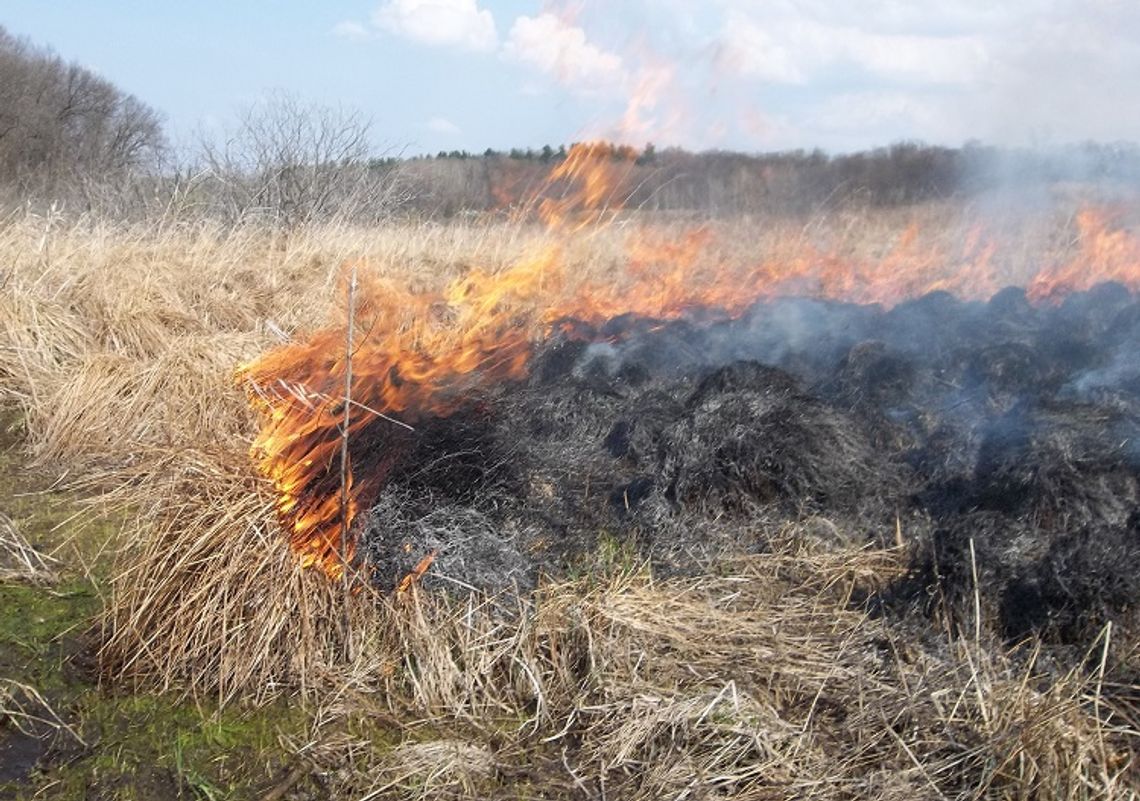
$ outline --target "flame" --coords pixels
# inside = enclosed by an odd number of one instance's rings
[[[552,170],[544,188],[548,195],[540,200],[538,211],[539,218],[550,228],[572,233],[601,222],[622,209],[625,199],[620,194],[632,172],[638,152],[628,146],[618,146],[602,142],[592,142],[572,145],[565,159]],[[559,188],[565,189],[561,197],[550,197],[549,193]]]
[[[1027,296],[1031,301],[1056,303],[1071,292],[1087,290],[1097,283],[1105,281],[1118,281],[1134,291],[1140,288],[1140,241],[1130,231],[1114,226],[1120,214],[1085,208],[1078,213],[1076,220],[1081,247],[1075,257],[1064,263],[1047,268],[1034,277],[1027,285]]]
[[[380,439],[380,446],[398,450],[410,424],[425,414],[446,415],[461,403],[469,383],[506,381],[524,375],[530,345],[525,332],[511,326],[510,307],[526,298],[481,273],[475,272],[452,284],[443,295],[413,294],[385,282],[363,283],[356,324],[366,336],[352,354],[352,368],[358,379],[353,390],[348,435],[350,441],[367,433],[369,441]],[[314,333],[308,340],[271,351],[239,372],[252,388],[251,402],[265,423],[251,448],[260,472],[272,481],[278,498],[277,510],[289,529],[292,546],[305,565],[318,565],[335,578],[355,559],[355,542],[348,542],[345,555],[340,553],[340,520],[354,520],[362,497],[371,495],[383,481],[393,461],[382,459],[365,472],[348,466],[347,506],[342,516],[340,486],[341,428],[343,424],[346,338],[343,325]],[[515,277],[521,290],[535,284],[533,269],[519,271]]]
[[[437,292],[414,292],[393,282],[361,275],[353,324],[359,335],[352,354],[353,387],[348,436],[351,446],[346,505],[341,503],[341,428],[344,416],[346,320],[268,353],[238,371],[264,424],[251,449],[257,468],[274,486],[279,514],[302,564],[318,566],[335,579],[356,559],[354,538],[340,551],[341,526],[369,504],[410,442],[409,428],[430,417],[451,415],[478,389],[526,377],[533,346],[560,320],[573,319],[596,326],[622,314],[669,320],[700,310],[731,318],[761,299],[791,295],[889,305],[939,289],[970,299],[986,299],[1012,281],[999,267],[997,246],[979,227],[952,248],[924,239],[918,227],[908,228],[883,254],[858,257],[815,248],[796,240],[752,260],[728,259],[711,227],[698,227],[677,238],[666,238],[641,225],[627,228],[623,266],[600,281],[578,273],[564,251],[587,228],[616,220],[631,190],[636,154],[632,149],[594,143],[573,146],[529,205],[555,234],[552,244],[500,272],[473,269]],[[1078,252],[1022,279],[1031,300],[1044,304],[1108,279],[1140,291],[1140,241],[1104,214],[1086,209],[1078,218]]]
[[[438,550],[433,550],[421,558],[412,570],[402,579],[397,588],[396,593],[405,593],[411,589],[412,585],[424,575],[433,563],[438,554]]]

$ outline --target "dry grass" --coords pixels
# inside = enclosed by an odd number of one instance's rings
[[[54,566],[55,560],[41,553],[30,544],[7,515],[0,511],[0,582],[17,581],[41,585],[54,584],[58,578]]]
[[[339,795],[389,793],[391,797],[489,797],[509,781],[527,788],[520,797],[547,792],[628,798],[914,798],[919,797],[1130,798],[1128,732],[1103,725],[1089,711],[1097,692],[1092,680],[1072,675],[1050,682],[1022,655],[1007,654],[995,644],[937,639],[931,645],[853,610],[846,600],[854,587],[881,580],[898,570],[900,553],[866,551],[820,554],[793,552],[742,559],[722,575],[661,581],[637,571],[548,585],[518,615],[486,603],[417,597],[368,602],[375,625],[363,656],[345,673],[338,693],[324,698],[324,717],[304,752],[317,768],[337,778]],[[377,755],[346,731],[368,717],[404,732],[400,744]]]
[[[65,733],[81,746],[85,748],[89,747],[77,731],[62,718],[40,692],[29,685],[6,678],[0,678],[0,722],[10,722],[18,731],[30,737],[39,737],[48,732],[58,735]]]
[[[337,300],[337,278],[346,259],[418,287],[434,286],[476,264],[494,270],[544,243],[541,232],[498,224],[408,225],[365,231],[327,227],[277,238],[256,229],[64,227],[50,220],[24,219],[0,227],[0,399],[23,407],[32,456],[133,517],[120,539],[120,568],[103,621],[102,665],[109,681],[251,702],[298,693],[314,710],[311,738],[294,746],[307,771],[319,772],[336,796],[395,798],[572,796],[610,798],[1130,798],[1136,796],[1135,733],[1104,693],[1096,671],[1057,677],[1037,665],[1030,645],[1011,653],[984,638],[914,631],[856,610],[850,598],[897,575],[904,557],[900,551],[817,552],[789,536],[786,550],[722,565],[698,578],[659,580],[635,566],[545,586],[525,599],[382,597],[365,590],[348,599],[352,657],[345,659],[341,590],[315,571],[300,570],[282,543],[268,486],[250,468],[247,452],[255,427],[232,371],[284,336],[321,323]],[[871,217],[727,224],[721,258],[822,238],[849,253],[881,247],[915,218],[944,219],[946,208]],[[620,261],[621,226],[575,239],[566,256],[584,273],[604,274]],[[1023,258],[1057,244],[1038,231]],[[949,239],[968,227],[966,221],[938,228]]]

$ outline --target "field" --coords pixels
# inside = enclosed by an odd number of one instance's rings
[[[430,591],[414,582],[398,593],[345,585],[297,559],[281,526],[276,488],[250,456],[263,422],[238,372],[272,349],[343,319],[350,273],[377,289],[367,300],[392,331],[412,330],[438,347],[463,339],[447,319],[418,330],[407,298],[437,298],[473,274],[481,287],[539,262],[559,288],[522,292],[510,312],[528,341],[541,336],[551,295],[577,303],[598,285],[620,300],[639,297],[637,257],[683,264],[679,285],[691,293],[711,275],[743,275],[761,253],[768,264],[796,264],[806,254],[840,272],[920,264],[922,281],[891,277],[883,291],[910,298],[932,288],[984,299],[1006,283],[1030,284],[1044,264],[1077,266],[1092,251],[1102,280],[1136,277],[1136,241],[1113,232],[1136,228],[1128,210],[1110,231],[1077,215],[1078,203],[1063,199],[1047,210],[996,215],[991,207],[946,202],[885,209],[852,208],[803,216],[695,220],[628,213],[566,233],[492,214],[441,222],[401,221],[369,228],[323,224],[289,231],[164,220],[130,225],[19,215],[0,224],[0,482],[12,488],[0,505],[0,798],[882,798],[1134,798],[1137,794],[1137,627],[1106,625],[1072,666],[1059,667],[1033,636],[1013,644],[993,626],[974,572],[970,618],[881,614],[862,602],[907,574],[919,543],[900,518],[890,530],[823,540],[812,532],[841,522],[790,520],[766,532],[767,548],[710,562],[696,572],[661,574],[621,537],[600,537],[594,553],[529,592],[492,597]],[[893,302],[872,292],[853,300]]]

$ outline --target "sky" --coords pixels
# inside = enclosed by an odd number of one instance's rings
[[[0,0],[0,25],[98,72],[162,112],[173,143],[190,149],[201,137],[224,133],[241,111],[283,91],[308,102],[356,110],[370,119],[377,149],[400,154],[531,147],[603,137],[635,144],[762,151],[818,148],[843,153],[909,139],[955,146],[971,140],[1008,145],[1050,146],[1088,140],[1140,141],[1140,0],[581,0],[559,3],[518,0],[329,0],[325,2],[104,0]]]

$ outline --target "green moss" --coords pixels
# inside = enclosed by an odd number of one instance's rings
[[[0,643],[38,650],[70,629],[89,619],[98,606],[94,591],[89,583],[81,581],[69,581],[51,588],[16,585],[0,585],[0,606],[5,610],[0,620]]]
[[[76,570],[80,567],[85,575],[106,575],[110,573],[113,548],[106,547],[120,531],[125,520],[122,514],[102,514],[97,507],[86,504],[78,493],[60,488],[60,471],[29,465],[23,445],[24,432],[22,415],[13,410],[0,407],[0,486],[6,490],[0,497],[0,511],[9,517],[26,540],[40,552],[54,555]]]
[[[283,703],[253,710],[228,708],[223,711],[151,694],[107,695],[92,687],[74,699],[72,707],[76,727],[93,749],[74,758],[50,765],[14,797],[66,800],[88,798],[156,800],[173,797],[219,799],[256,797],[288,764],[292,756],[280,745],[281,735],[301,736],[308,716],[303,709]]]
[[[81,650],[80,635],[99,608],[100,600],[89,581],[73,580],[52,588],[0,585],[0,675],[35,686],[92,748],[86,751],[64,737],[69,748],[51,758],[25,787],[0,787],[0,797],[58,799],[98,798],[146,801],[176,797],[218,799],[255,797],[290,759],[279,743],[282,734],[298,737],[304,732],[308,714],[302,708],[284,703],[252,710],[230,707],[223,710],[155,694],[115,694],[99,688],[91,677],[69,665],[69,656]]]
[[[32,684],[42,691],[65,686],[64,659],[79,647],[79,640],[98,610],[100,602],[91,584],[81,580],[71,580],[51,588],[31,587],[16,585],[0,585],[0,645],[0,676]]]
[[[95,797],[110,799],[164,799],[174,797],[215,799],[251,797],[272,781],[274,771],[290,759],[280,745],[281,734],[301,735],[308,717],[303,709],[285,704],[250,710],[230,707],[223,710],[154,694],[114,694],[100,689],[91,677],[69,666],[68,655],[79,650],[79,635],[99,609],[99,599],[90,584],[74,580],[53,589],[0,585],[0,676],[16,679],[37,688],[92,748],[86,751],[69,742],[73,752],[54,758],[23,788],[0,788],[0,798],[9,789],[15,798],[76,799]]]

